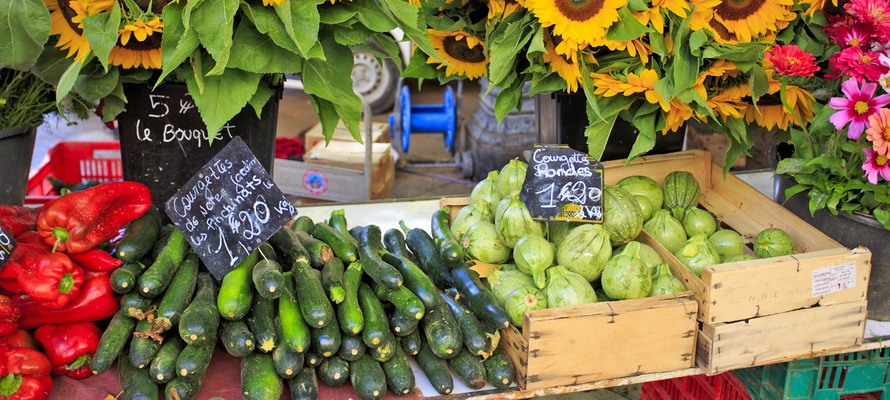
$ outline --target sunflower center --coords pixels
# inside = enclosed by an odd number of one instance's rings
[[[604,0],[556,0],[555,3],[556,7],[561,15],[570,20],[575,21],[585,22],[596,16],[600,11],[604,4]]]
[[[447,54],[460,61],[468,63],[483,63],[486,59],[481,45],[477,45],[471,48],[468,45],[466,40],[457,40],[454,36],[449,36],[443,39],[443,47]]]
[[[733,35],[725,26],[715,19],[712,18],[709,24],[711,28],[720,38],[724,40],[729,41],[733,40]]]
[[[869,106],[867,102],[862,101],[858,101],[854,104],[853,108],[856,113],[860,115],[864,115],[869,109]]]
[[[746,19],[753,15],[762,8],[765,2],[764,0],[729,0],[723,1],[716,7],[715,12],[727,21],[737,21]]]

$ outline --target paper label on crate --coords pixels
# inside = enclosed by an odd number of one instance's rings
[[[296,215],[296,209],[286,198],[241,138],[236,136],[166,202],[166,212],[217,280],[221,280],[225,275]]]
[[[847,289],[856,287],[856,263],[853,261],[836,266],[813,271],[812,284],[812,297],[818,297]]]
[[[603,165],[589,155],[572,149],[565,145],[538,145],[527,155],[528,167],[520,196],[533,218],[537,220],[544,220],[603,223]]]
[[[13,253],[17,246],[17,244],[12,235],[13,234],[8,233],[0,226],[0,268],[2,268],[7,262]]]

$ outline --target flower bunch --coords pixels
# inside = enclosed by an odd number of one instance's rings
[[[786,191],[786,198],[798,193],[807,193],[811,213],[824,208],[835,214],[840,212],[871,214],[890,230],[890,163],[890,71],[890,3],[886,0],[850,0],[837,15],[828,15],[823,32],[828,43],[830,56],[823,60],[821,85],[812,93],[817,96],[813,106],[814,114],[810,124],[780,132],[778,139],[794,144],[794,155],[778,161],[777,173],[788,174],[798,183]],[[797,78],[787,72],[781,79],[788,82]]]
[[[417,7],[404,0],[332,0],[328,1],[268,0],[0,0],[0,64],[19,70],[30,70],[55,86],[59,99],[73,92],[92,102],[103,102],[104,120],[109,121],[125,109],[127,102],[124,86],[128,84],[146,84],[153,87],[165,82],[184,82],[209,132],[215,132],[248,105],[259,111],[287,75],[299,75],[327,134],[331,136],[339,120],[343,120],[355,137],[359,137],[358,126],[362,110],[361,101],[352,89],[353,48],[399,61],[397,43],[388,32],[397,27],[423,48],[431,49]]]
[[[682,135],[684,123],[692,119],[707,123],[713,130],[725,133],[729,139],[726,168],[754,145],[750,127],[787,129],[806,125],[813,115],[813,76],[814,66],[828,56],[829,44],[821,29],[828,24],[823,9],[835,6],[820,0],[417,0],[427,21],[428,35],[437,53],[416,52],[405,74],[418,78],[443,80],[484,77],[500,89],[495,108],[499,119],[519,104],[524,82],[531,82],[530,94],[583,91],[588,103],[586,136],[590,155],[601,157],[617,117],[631,123],[640,131],[630,157],[643,155],[654,147],[656,135]],[[793,64],[798,51],[812,55],[814,60],[800,59],[808,66]],[[782,80],[779,71],[792,71],[800,77]],[[773,56],[765,57],[770,48]]]

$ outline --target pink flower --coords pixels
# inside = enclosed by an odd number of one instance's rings
[[[888,67],[881,64],[879,60],[880,53],[863,50],[861,47],[848,47],[832,55],[829,61],[833,74],[825,75],[827,79],[837,78],[839,79],[848,76],[854,78],[858,81],[878,81],[881,75],[888,71]]]
[[[868,119],[867,140],[871,141],[873,150],[881,154],[888,154],[888,150],[890,150],[890,109],[882,108],[879,111],[871,115]]]
[[[871,24],[880,30],[890,27],[890,4],[884,0],[853,0],[844,6],[851,15],[858,18],[863,21]]]
[[[830,120],[838,130],[842,130],[848,123],[850,124],[847,135],[851,139],[858,140],[865,129],[869,117],[883,107],[890,104],[890,95],[884,94],[873,97],[878,84],[867,82],[862,82],[861,90],[855,79],[848,79],[842,83],[841,88],[846,97],[834,97],[830,99],[829,106],[838,111],[831,116]]]
[[[863,152],[865,152],[867,158],[862,167],[865,173],[862,177],[867,177],[870,183],[874,184],[878,184],[878,175],[880,174],[881,178],[886,181],[890,181],[890,163],[888,163],[888,158],[886,154],[881,154],[863,147]]]
[[[795,45],[776,45],[766,52],[765,56],[773,65],[776,72],[781,75],[794,76],[811,76],[820,69],[815,63],[815,57],[811,54],[804,51]]]

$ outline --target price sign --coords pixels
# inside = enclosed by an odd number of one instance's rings
[[[0,227],[0,270],[5,265],[10,258],[17,246],[17,244],[12,235],[8,233]]]
[[[528,157],[528,167],[520,196],[535,220],[548,220],[601,223],[603,219],[603,166],[598,161],[584,153],[576,151],[564,145],[536,145]]]
[[[296,210],[274,183],[269,175],[239,136],[235,137],[167,201],[165,209],[172,222],[177,226],[214,276],[219,280],[297,214]]]

